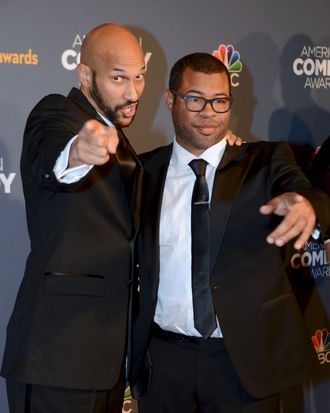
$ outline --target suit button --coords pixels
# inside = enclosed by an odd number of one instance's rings
[[[212,288],[214,290],[216,290],[220,288],[220,285],[213,285]]]
[[[48,173],[44,173],[43,175],[42,173],[42,178],[47,179],[51,178],[50,177],[50,174]]]

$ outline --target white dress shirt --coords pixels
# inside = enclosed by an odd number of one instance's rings
[[[173,150],[167,173],[161,209],[160,228],[160,266],[158,298],[154,320],[162,329],[191,336],[202,336],[194,327],[191,278],[191,201],[193,188],[196,178],[194,173],[188,164],[192,159],[201,158],[208,162],[206,176],[210,196],[211,196],[216,169],[221,161],[226,145],[225,137],[217,144],[209,148],[200,156],[196,157],[181,146],[174,139]],[[219,325],[211,337],[222,337]]]

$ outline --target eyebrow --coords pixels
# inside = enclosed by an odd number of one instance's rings
[[[190,95],[188,94],[195,93],[201,95],[205,94],[204,93],[198,90],[192,89],[184,93],[186,95]],[[215,97],[220,96],[228,97],[228,95],[227,94],[223,92],[219,92],[214,95]]]
[[[126,71],[125,69],[114,67],[116,68],[114,68],[110,71],[115,72],[125,73]],[[144,65],[143,67],[138,70],[142,71],[146,70],[146,66]]]
[[[120,72],[124,72],[124,69],[116,68],[114,68],[110,71],[114,72],[115,71]]]

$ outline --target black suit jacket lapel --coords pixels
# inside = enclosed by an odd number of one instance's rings
[[[91,115],[91,119],[95,119],[99,120],[103,123],[105,122],[99,117],[98,116],[97,112],[84,95],[80,90],[76,88],[72,88],[68,96],[69,101],[70,100],[84,112],[86,112]]]
[[[141,200],[142,186],[143,170],[142,165],[131,145],[121,129],[118,129],[119,141],[116,153],[116,157],[119,163],[126,191],[130,212],[133,218],[133,230],[132,237],[134,238],[138,230],[140,222],[140,214]]]
[[[125,198],[118,198],[117,201],[122,204],[124,202],[125,205],[115,207],[119,219],[123,222],[123,226],[127,229],[127,215],[122,213],[128,205],[130,224],[130,228],[128,235],[131,239],[135,238],[137,232],[139,227],[140,217],[140,206],[141,198],[142,178],[143,170],[140,162],[134,150],[129,143],[122,130],[117,128],[119,138],[119,142],[116,154],[112,155],[112,159],[110,162],[116,163],[119,167],[125,190]],[[84,112],[90,115],[90,119],[95,119],[106,126],[108,126],[103,119],[80,90],[73,87],[68,96],[69,99]],[[96,167],[96,171],[100,168]],[[112,201],[115,205],[115,200]]]
[[[212,194],[210,211],[211,233],[210,268],[212,272],[219,252],[234,199],[242,184],[249,169],[253,156],[247,152],[248,145],[244,145],[240,147],[236,146],[233,147],[227,146],[223,157],[216,172]]]
[[[132,218],[134,229],[133,227],[132,237],[134,237],[139,225],[140,203],[140,197],[142,186],[142,182],[143,168],[134,150],[130,144],[123,131],[117,127],[119,142],[114,157],[119,165],[124,185],[130,214]],[[100,115],[97,112],[96,119],[105,125],[107,125]]]
[[[163,193],[167,171],[172,151],[172,143],[162,149],[149,161],[143,164],[145,172],[145,176],[143,188],[143,205],[145,206],[142,210],[142,240],[145,263],[149,275],[152,288],[152,298],[154,303],[157,298],[157,294],[159,279],[159,237],[160,217]]]

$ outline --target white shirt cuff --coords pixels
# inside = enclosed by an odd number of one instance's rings
[[[56,177],[59,182],[69,184],[77,182],[87,175],[89,171],[93,168],[93,165],[80,165],[72,168],[68,168],[68,162],[70,149],[72,144],[78,136],[77,134],[70,140],[66,146],[57,159],[53,171]]]
[[[318,240],[320,236],[321,232],[319,225],[313,230],[312,235],[311,235],[314,240]]]

